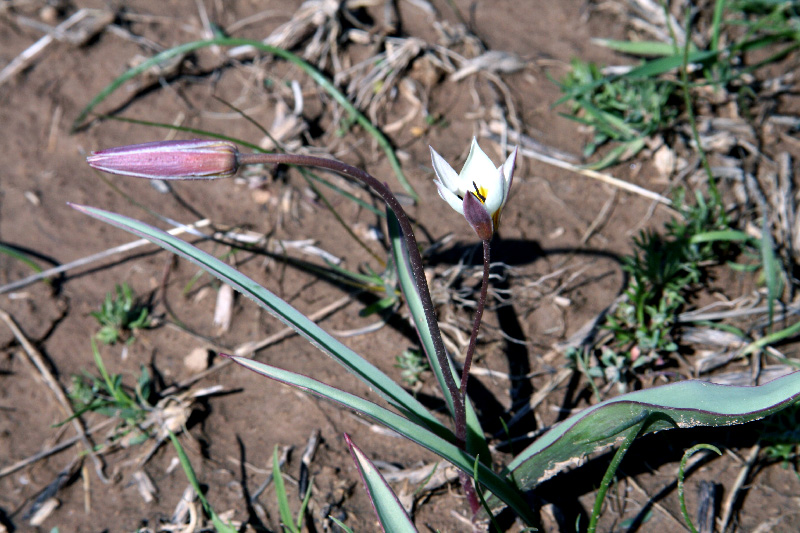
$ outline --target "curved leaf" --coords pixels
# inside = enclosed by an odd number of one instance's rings
[[[417,530],[394,492],[375,466],[352,441],[349,435],[345,433],[344,437],[350,449],[351,454],[358,469],[361,478],[366,487],[372,505],[384,533],[417,533]]]
[[[472,476],[475,468],[475,458],[460,448],[398,414],[367,400],[320,382],[311,378],[246,358],[234,356],[226,356],[242,366],[270,378],[328,399],[362,414],[429,450],[450,462],[455,466]],[[481,483],[498,498],[508,505],[529,523],[533,523],[529,507],[512,483],[497,474],[479,461],[477,465]]]
[[[756,387],[737,387],[698,381],[687,381],[626,394],[590,407],[555,426],[517,456],[508,466],[512,477],[520,488],[529,489],[594,451],[613,444],[622,437],[625,430],[644,421],[641,435],[667,429],[701,426],[727,426],[757,420],[783,409],[800,397],[800,371]]]
[[[131,218],[95,208],[70,204],[75,209],[100,220],[145,238],[158,245],[189,260],[251,299],[274,316],[279,319],[343,366],[361,380],[376,391],[393,406],[409,418],[429,428],[441,437],[454,440],[452,432],[440,423],[418,400],[376,367],[328,333],[293,307],[236,269],[188,243],[163,231]]]
[[[455,417],[452,398],[444,377],[443,371],[435,354],[435,348],[417,287],[415,277],[408,258],[408,251],[406,241],[402,235],[402,231],[395,215],[391,209],[386,209],[386,215],[392,253],[398,276],[398,280],[424,351],[446,401],[451,417]],[[479,420],[471,401],[468,396],[465,400],[465,412],[467,428],[466,446],[469,451],[487,465],[491,465],[491,454]],[[460,381],[459,373],[451,365],[449,369],[458,386]]]

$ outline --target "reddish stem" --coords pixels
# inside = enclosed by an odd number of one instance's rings
[[[460,392],[463,402],[466,402],[467,383],[480,327],[487,297],[490,268],[490,242],[487,240],[483,240],[483,273],[480,294],[477,304],[477,308],[475,313],[473,327],[465,358],[462,374],[460,388]]]
[[[436,359],[441,368],[448,392],[452,399],[454,414],[454,422],[458,444],[463,450],[466,445],[466,419],[464,398],[455,382],[446,354],[434,308],[426,280],[422,261],[410,221],[399,202],[387,186],[363,170],[336,160],[304,155],[283,153],[239,153],[237,160],[240,165],[257,164],[285,164],[323,168],[360,180],[375,191],[395,214],[400,225],[407,245],[409,260],[434,346]]]

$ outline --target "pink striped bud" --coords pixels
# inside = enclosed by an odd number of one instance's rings
[[[94,168],[108,173],[155,179],[202,179],[235,175],[238,169],[238,152],[236,147],[228,142],[212,140],[182,140],[178,141],[163,141],[118,147],[94,152],[87,158],[88,164]]]

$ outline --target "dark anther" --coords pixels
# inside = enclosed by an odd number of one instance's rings
[[[485,203],[486,199],[479,191],[479,190],[475,182],[473,180],[473,185],[475,189],[475,194],[478,199],[483,203]]]

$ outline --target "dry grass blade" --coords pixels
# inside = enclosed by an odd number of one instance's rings
[[[672,205],[672,201],[664,196],[606,174],[596,171],[578,166],[573,164],[550,156],[529,148],[521,147],[519,150],[519,154],[544,163],[576,173],[581,175],[613,186],[626,191],[655,201],[668,207]],[[502,140],[500,136],[491,132],[487,132],[486,137],[496,142],[500,143]]]
[[[758,458],[761,448],[760,444],[756,444],[751,449],[740,470],[733,487],[731,487],[723,505],[722,514],[720,518],[720,531],[726,531],[734,512],[734,508],[741,495],[743,489],[750,473]]]
[[[126,252],[151,243],[145,239],[140,239],[77,260],[66,264],[43,271],[25,278],[5,285],[0,288],[0,294],[4,294],[11,291],[21,288],[40,280],[55,276],[62,273],[106,258],[116,254]],[[210,219],[203,219],[193,224],[181,226],[167,231],[172,235],[178,235],[187,232],[198,235],[205,236],[194,230],[210,225]]]
[[[43,26],[47,34],[21,53],[0,71],[0,86],[15,75],[28,67],[33,60],[45,49],[55,41],[67,41],[77,46],[83,44],[101,31],[114,20],[114,14],[109,11],[81,8],[66,20],[54,28],[36,22],[37,27]]]
[[[6,324],[22,347],[33,365],[39,372],[45,383],[55,398],[64,415],[68,419],[78,435],[84,447],[84,451],[93,461],[96,473],[103,483],[111,483],[104,473],[104,466],[101,460],[94,451],[94,446],[89,440],[82,422],[74,413],[71,403],[58,382],[51,372],[39,351],[33,346],[20,329],[12,317],[5,310],[0,310],[0,317]]]
[[[69,448],[82,440],[82,435],[77,435],[73,437],[40,452],[0,469],[0,478],[15,472],[27,466],[52,455]],[[114,418],[110,418],[86,430],[84,434],[90,435],[116,422]]]

